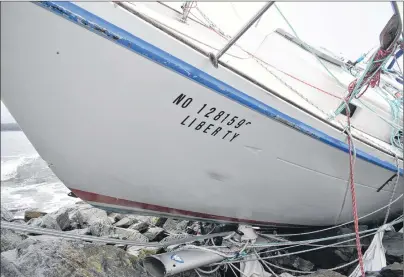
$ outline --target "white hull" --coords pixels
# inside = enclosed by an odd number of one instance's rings
[[[350,194],[343,205],[347,184],[349,157],[346,151],[345,136],[332,127],[274,96],[224,67],[214,68],[208,58],[147,23],[110,3],[76,3],[81,7],[139,38],[120,33],[126,40],[107,39],[91,28],[87,29],[37,4],[3,2],[1,9],[1,98],[41,156],[65,185],[83,199],[103,207],[170,214],[212,220],[247,222],[261,224],[311,225],[328,225],[352,220]],[[354,141],[358,151],[355,173],[358,213],[362,216],[389,203],[393,182],[376,192],[395,173],[394,158],[359,141]],[[392,213],[401,211],[402,203],[401,199],[392,206]],[[403,182],[399,183],[394,198],[403,193]],[[383,210],[366,220],[380,219],[384,214]],[[103,34],[117,34],[112,27]],[[213,119],[221,111],[225,111],[217,121]],[[131,41],[127,48],[121,44]],[[89,17],[93,23],[97,20]]]

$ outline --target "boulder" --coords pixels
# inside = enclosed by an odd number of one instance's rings
[[[337,272],[333,271],[322,270],[318,270],[317,272],[307,275],[303,275],[306,277],[345,277],[345,275],[343,275]]]
[[[125,217],[124,215],[117,213],[111,212],[113,213],[107,213],[108,217],[113,220],[113,223],[120,221],[121,219]]]
[[[70,228],[71,222],[71,221],[69,217],[69,213],[70,209],[65,207],[66,208],[62,208],[57,211],[53,213],[49,214],[49,216],[55,219],[62,231]]]
[[[94,224],[95,223],[101,223],[105,225],[111,225],[111,222],[108,217],[106,211],[97,208],[85,206],[86,207],[79,207],[77,211],[72,216],[77,218],[78,222],[81,227],[88,227]]]
[[[149,240],[146,236],[142,234],[138,231],[137,230],[127,229],[115,227],[114,229],[114,233],[120,235],[121,237],[121,239],[128,240],[136,241],[141,242],[148,242]]]
[[[37,227],[45,228],[50,229],[61,230],[61,229],[58,223],[55,218],[48,214],[44,216],[39,218],[34,218],[27,222],[29,223],[26,224],[31,225]]]
[[[386,251],[386,257],[387,261],[391,263],[398,262],[403,262],[404,245],[403,242],[403,234],[399,232],[389,231],[390,232],[385,232],[383,238],[383,245]]]
[[[136,230],[142,233],[147,231],[147,230],[149,226],[150,225],[146,222],[138,222],[128,227],[128,229],[131,229]]]
[[[283,267],[289,267],[297,269],[303,271],[310,271],[314,268],[314,264],[311,262],[307,260],[301,258],[295,255],[289,255],[291,256],[286,256],[272,259],[275,263]]]
[[[165,237],[164,233],[164,229],[159,227],[151,227],[153,228],[149,228],[143,235],[147,237],[149,240],[150,241],[159,241]]]
[[[32,219],[38,218],[47,214],[47,213],[34,210],[28,210],[24,212],[24,218],[25,222],[27,222],[31,220]]]
[[[404,268],[403,263],[399,264],[400,263],[394,263],[392,264],[387,266],[383,268],[380,272],[380,276],[383,277],[402,277]]]
[[[137,257],[135,258],[142,259],[146,257],[146,256],[153,255],[157,254],[160,249],[161,248],[155,247],[143,247],[135,246],[131,246],[127,248],[126,252],[131,255]]]
[[[158,218],[155,223],[155,226],[158,227],[163,227],[165,223],[167,220],[167,218],[166,218],[160,217],[162,218]]]
[[[1,228],[1,239],[0,237],[1,245],[1,252],[6,251],[13,249],[15,249],[18,245],[20,243],[24,240],[28,238],[29,237],[23,234],[19,233],[18,233],[10,229]]]
[[[138,220],[134,217],[132,216],[128,216],[123,218],[114,224],[114,226],[123,228],[127,228],[133,224],[138,222]]]
[[[95,222],[88,228],[91,235],[99,237],[104,236],[109,236],[113,234],[114,234],[113,229],[114,228],[110,225],[107,225],[100,222]]]
[[[13,214],[6,209],[2,204],[1,206],[1,220],[10,221],[12,221],[13,218]]]
[[[1,253],[1,263],[0,261],[1,266],[0,269],[1,277],[5,277],[9,276],[16,277],[27,277],[23,275],[22,274],[15,265],[14,266],[13,260],[8,259],[5,254],[6,253]]]
[[[131,229],[120,228],[108,225],[105,225],[99,222],[97,222],[92,225],[89,228],[90,233],[95,236],[102,237],[100,236],[113,238],[126,240],[130,240],[142,242],[148,242],[148,238],[141,234],[140,233],[139,231]]]
[[[54,241],[34,244],[20,251],[15,259],[11,260],[2,254],[1,258],[1,271],[3,276],[25,276],[48,277],[82,276],[103,277],[119,277],[146,276],[144,271],[138,265],[135,258],[128,254],[124,250],[108,245],[98,245],[76,241],[69,241],[60,239],[56,244]]]

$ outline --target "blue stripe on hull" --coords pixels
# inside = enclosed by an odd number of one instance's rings
[[[147,42],[101,18],[69,2],[32,2],[55,13],[95,33],[115,42],[152,61],[200,84],[211,89],[216,92],[256,111],[268,117],[283,123],[322,142],[348,153],[349,149],[347,144],[331,136],[281,112],[221,81],[178,58]],[[357,157],[371,163],[391,171],[397,172],[397,167],[389,162],[384,161],[361,150],[357,149]],[[400,174],[403,175],[403,169],[400,167]]]

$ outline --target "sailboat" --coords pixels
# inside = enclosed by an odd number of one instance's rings
[[[78,197],[101,209],[130,213],[141,213],[209,221],[281,226],[319,226],[332,225],[352,220],[352,206],[349,177],[353,176],[358,216],[373,213],[361,221],[381,220],[387,210],[379,209],[391,203],[390,214],[402,212],[403,177],[402,130],[402,86],[380,73],[383,62],[375,60],[362,69],[306,44],[296,36],[280,29],[267,38],[264,51],[255,55],[237,44],[237,40],[269,9],[274,8],[274,2],[265,3],[235,36],[229,37],[212,22],[203,24],[190,16],[192,2],[186,2],[180,10],[159,2],[130,3],[126,2],[1,2],[1,94],[2,100],[37,151],[63,183]],[[382,32],[380,49],[389,52],[379,60],[387,60],[398,47],[402,26],[400,17],[396,12]],[[381,74],[378,86],[368,86],[375,74]],[[392,120],[391,104],[397,109]]]

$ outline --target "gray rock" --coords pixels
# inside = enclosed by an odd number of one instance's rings
[[[137,230],[127,229],[115,227],[114,230],[114,234],[116,234],[120,235],[122,239],[126,240],[130,240],[142,242],[148,242],[149,240],[149,239],[138,231]]]
[[[143,235],[147,237],[150,240],[148,241],[152,241],[154,240],[158,237],[163,233],[164,233],[164,229],[159,227],[151,227],[153,228],[149,228]]]
[[[135,217],[131,216],[128,216],[123,218],[116,223],[115,222],[114,226],[124,228],[126,228],[133,224],[138,222],[138,221]]]
[[[383,245],[386,251],[386,257],[388,261],[397,262],[403,262],[404,245],[403,242],[403,235],[402,233],[389,231],[390,232],[385,232],[383,238]]]
[[[167,220],[167,218],[166,218],[160,217],[162,218],[158,218],[155,223],[155,226],[158,227],[163,227],[165,223]]]
[[[45,242],[34,244],[27,248],[21,250],[16,259],[11,261],[2,255],[1,264],[1,271],[4,276],[11,276],[60,277],[65,277],[72,276],[77,277],[81,276],[102,277],[122,277],[145,276],[143,271],[137,265],[136,259],[121,249],[107,245],[103,246],[75,241],[60,240],[58,243],[52,242]]]
[[[6,209],[2,204],[1,206],[1,220],[10,221],[12,221],[13,218],[13,214]]]
[[[146,231],[147,231],[147,230],[149,226],[150,225],[146,222],[138,222],[128,227],[128,229],[131,229],[136,230],[142,233]]]
[[[161,249],[157,247],[143,247],[135,246],[131,246],[127,248],[126,252],[129,254],[141,259],[145,258],[146,256],[158,254],[156,253]]]
[[[383,269],[398,270],[403,271],[404,269],[404,265],[402,262],[401,264],[396,262],[394,263],[383,268]]]
[[[113,227],[110,225],[106,225],[100,222],[95,222],[89,227],[89,231],[91,235],[99,237],[104,236],[109,236],[113,234],[114,234]]]
[[[286,256],[272,259],[274,262],[281,266],[293,267],[294,268],[303,271],[310,271],[314,268],[314,264],[311,262],[294,255],[289,255],[291,256]]]
[[[50,229],[61,230],[61,229],[55,218],[48,214],[44,216],[43,217],[31,219],[27,224],[30,225],[37,227],[45,228]]]
[[[173,233],[177,230],[176,229],[177,224],[181,221],[172,218],[168,218],[165,222],[162,228],[163,228],[168,231],[168,232]]]
[[[65,230],[69,228],[71,225],[71,221],[69,217],[69,213],[70,209],[66,207],[64,208],[62,208],[57,211],[53,213],[49,214],[49,216],[55,219],[61,229],[61,230]]]
[[[123,217],[124,219],[124,215],[117,213],[107,213],[109,218],[113,219],[114,223],[120,221]]]
[[[105,225],[111,225],[111,221],[108,218],[106,211],[97,208],[91,207],[80,207],[77,212],[76,216],[78,220],[78,223],[83,227],[87,227],[92,225],[95,223],[101,223]]]
[[[23,234],[19,233],[18,233],[10,229],[1,228],[1,239],[0,237],[1,245],[1,252],[6,251],[13,249],[17,247],[19,243],[28,238],[29,237]]]
[[[187,227],[189,223],[189,221],[185,220],[179,220],[171,218],[170,218],[168,219],[167,219],[163,226],[164,229],[171,233],[184,233],[187,231]]]
[[[1,277],[27,277],[23,275],[22,274],[14,264],[14,263],[5,256],[4,253],[1,253],[1,265],[0,269]]]
[[[304,276],[307,277],[345,277],[345,276],[337,272],[333,271],[322,270],[318,270],[317,272],[307,275]]]
[[[92,235],[100,237],[101,236],[113,238],[126,240],[130,240],[142,242],[148,242],[148,238],[141,234],[136,230],[121,228],[116,227],[108,225],[104,225],[104,224],[97,222],[90,226],[89,230],[91,234]]]
[[[393,264],[387,266],[382,269],[381,271],[377,272],[366,272],[366,277],[402,277],[403,275],[404,266],[401,262],[401,264],[397,263],[393,263]]]

